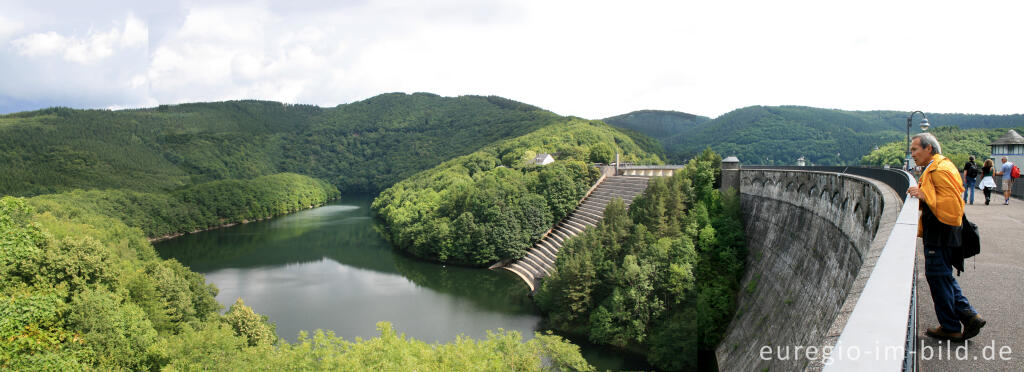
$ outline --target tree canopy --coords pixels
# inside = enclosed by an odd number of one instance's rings
[[[165,192],[200,183],[226,179],[247,179],[284,172],[303,174],[327,181],[344,193],[377,192],[417,172],[507,138],[520,136],[559,120],[558,116],[538,108],[498,97],[469,96],[449,98],[423,93],[408,95],[395,92],[332,108],[261,101],[241,101],[184,104],[146,109],[114,111],[59,108],[0,115],[0,181],[0,195],[27,196],[83,189],[127,189],[145,192]]]
[[[713,164],[721,159],[711,151],[706,151],[671,178],[652,178],[643,195],[636,197],[628,211],[622,200],[614,200],[605,208],[603,220],[595,227],[567,241],[558,254],[555,273],[543,279],[535,299],[557,329],[587,335],[592,342],[637,350],[645,353],[653,365],[666,370],[694,370],[698,368],[698,350],[713,350],[721,338],[735,310],[735,299],[746,253],[737,194],[733,191],[722,194],[714,188],[716,175]]]
[[[993,129],[982,128],[968,129],[961,129],[957,127],[942,126],[931,130],[938,140],[942,148],[942,153],[953,161],[960,168],[966,163],[970,156],[974,156],[979,166],[990,157],[991,152],[988,144],[1005,134],[1008,129],[999,128]],[[881,146],[862,157],[861,164],[868,165],[901,167],[906,158],[907,144],[905,140],[891,142]],[[1024,127],[1017,127],[1018,131],[1024,130]]]
[[[639,163],[659,163],[661,158],[644,151],[628,136],[603,123],[578,119],[569,119],[522,136],[502,141],[473,153],[445,162],[434,168],[417,174],[383,191],[371,205],[386,225],[385,235],[398,248],[425,259],[479,266],[490,264],[500,260],[521,258],[543,233],[573,210],[585,193],[600,176],[597,170],[584,162],[596,159],[607,161],[618,151],[624,161]],[[555,153],[556,162],[542,167],[531,163],[537,153]]]
[[[796,159],[802,156],[813,165],[841,165],[856,164],[873,149],[905,137],[907,112],[887,111],[849,111],[797,106],[753,106],[735,110],[710,120],[703,120],[699,117],[680,113],[655,115],[660,112],[640,111],[605,119],[610,124],[645,133],[657,139],[665,150],[667,160],[678,163],[696,155],[707,146],[726,156],[737,156],[744,164],[795,165]],[[1010,128],[1024,125],[1024,115],[927,114],[934,127],[984,128]]]
[[[447,344],[429,344],[400,335],[385,323],[379,324],[380,337],[351,341],[317,330],[312,338],[303,333],[294,345],[279,339],[272,324],[239,300],[223,316],[215,298],[218,289],[176,261],[160,259],[140,228],[127,226],[120,218],[107,216],[105,211],[75,206],[66,210],[59,204],[47,204],[47,211],[40,212],[23,199],[0,197],[0,341],[0,369],[23,370],[339,370],[369,371],[386,370],[505,370],[512,371],[593,370],[580,355],[578,348],[557,336],[537,334],[534,339],[524,342],[518,333],[499,331],[480,341],[464,337]]]
[[[616,127],[634,130],[652,138],[664,138],[678,135],[686,132],[710,120],[710,118],[681,112],[653,110],[642,110],[603,119],[607,123]]]
[[[540,140],[565,126],[530,137],[519,137],[568,120],[534,107],[497,97],[445,98],[429,94],[389,94],[333,108],[254,101],[188,104],[137,110],[112,111],[57,108],[0,116],[0,195],[35,196],[28,199],[0,197],[0,363],[0,369],[67,370],[194,370],[324,370],[592,370],[573,345],[556,336],[539,334],[524,343],[519,333],[499,331],[480,341],[462,337],[449,344],[428,344],[407,338],[381,323],[379,338],[349,341],[319,331],[292,345],[278,338],[272,323],[239,300],[222,316],[216,288],[175,260],[160,259],[147,239],[279,215],[321,204],[344,192],[374,192],[446,160],[461,167],[451,180],[479,182],[479,188],[449,201],[471,213],[461,220],[453,218],[452,229],[469,229],[498,247],[492,252],[466,250],[460,259],[488,260],[515,251],[515,242],[529,237],[553,215],[566,212],[581,183],[592,182],[594,172],[581,161],[590,155],[587,144],[606,139],[629,151],[634,161],[658,161],[657,157],[646,158],[625,135],[601,123],[581,123],[600,130],[570,130],[565,142]],[[562,151],[566,161],[543,168],[528,165],[528,151]],[[486,146],[491,151],[466,156]]]

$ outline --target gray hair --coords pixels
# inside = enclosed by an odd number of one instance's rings
[[[913,136],[912,139],[919,139],[919,144],[922,148],[930,146],[932,149],[931,154],[941,154],[941,146],[938,140],[933,134],[929,133],[920,133]]]

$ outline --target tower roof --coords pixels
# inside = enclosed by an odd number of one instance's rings
[[[998,139],[993,142],[989,144],[990,146],[997,145],[1022,144],[1024,144],[1024,136],[1022,136],[1014,130],[1012,129]]]

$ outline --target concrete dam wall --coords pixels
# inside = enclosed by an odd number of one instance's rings
[[[811,360],[797,348],[833,346],[841,333],[902,206],[902,201],[891,187],[872,179],[847,174],[791,170],[743,169],[739,174],[741,201],[748,247],[747,268],[737,300],[738,310],[716,352],[719,368],[724,371],[778,371],[821,370],[822,364]]]

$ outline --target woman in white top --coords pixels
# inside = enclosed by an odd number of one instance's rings
[[[991,191],[996,188],[996,184],[993,179],[994,167],[994,163],[992,159],[987,159],[984,164],[982,168],[982,174],[983,178],[977,187],[982,189],[984,191],[985,199],[985,204],[989,206],[990,200]]]

